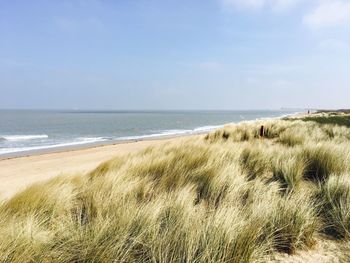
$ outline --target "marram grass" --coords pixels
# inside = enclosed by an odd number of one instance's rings
[[[278,252],[293,253],[298,250],[308,249],[314,246],[320,233],[324,233],[338,239],[348,239],[350,231],[350,128],[335,125],[297,120],[274,120],[233,125],[201,137],[189,138],[161,147],[153,147],[136,154],[113,159],[87,174],[58,177],[50,181],[35,185],[0,204],[0,262],[264,262],[268,255]],[[260,124],[266,125],[266,138],[259,138]]]

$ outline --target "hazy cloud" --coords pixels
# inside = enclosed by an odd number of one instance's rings
[[[221,3],[224,8],[235,9],[250,9],[255,10],[265,8],[269,8],[275,11],[281,11],[286,10],[293,7],[297,4],[303,0],[221,0]]]
[[[265,0],[221,0],[222,4],[225,8],[229,8],[248,9],[257,9],[262,8],[265,4]]]
[[[281,11],[289,9],[295,6],[301,2],[303,1],[301,0],[275,0],[270,2],[271,6],[274,10]]]
[[[313,29],[318,29],[327,27],[331,27],[345,25],[350,24],[350,1],[336,0],[331,0],[333,1],[327,0],[329,1],[321,1],[319,5],[310,13],[304,16],[303,21],[304,24]]]
[[[302,14],[302,23],[308,27],[315,30],[316,29],[326,28],[338,26],[350,25],[350,0],[308,0],[310,1],[302,0],[219,0],[222,6],[226,10],[236,11],[249,10],[261,10],[261,9],[277,11],[277,12],[289,10],[298,5],[310,6],[314,8],[308,13]]]

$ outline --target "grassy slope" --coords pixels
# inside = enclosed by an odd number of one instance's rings
[[[268,130],[264,139],[258,137],[260,122],[229,126],[205,136],[194,139],[184,139],[179,143],[157,148],[150,148],[137,154],[111,160],[88,174],[60,177],[45,183],[35,185],[0,205],[0,262],[7,262],[123,262],[264,262],[267,256],[279,252],[292,253],[316,246],[321,233],[346,243],[350,236],[350,129],[344,126],[328,125],[306,120],[263,121]]]
[[[334,113],[332,114],[319,114],[316,116],[312,116],[303,118],[304,121],[312,121],[321,124],[326,124],[343,126],[350,127],[350,115],[346,115]]]

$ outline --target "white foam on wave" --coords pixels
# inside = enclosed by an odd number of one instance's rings
[[[226,125],[216,125],[214,126],[205,126],[196,128],[192,131],[195,133],[198,133],[212,131],[216,129],[218,129],[223,127]]]
[[[0,155],[8,154],[12,153],[16,153],[32,151],[50,149],[65,147],[80,145],[89,144],[98,142],[102,142],[108,140],[107,138],[101,137],[81,137],[76,139],[76,141],[61,143],[59,143],[51,145],[47,145],[33,146],[26,147],[6,148],[0,148]]]
[[[157,133],[145,135],[128,136],[120,137],[119,137],[115,140],[121,141],[138,140],[150,138],[167,137],[165,136],[180,135],[189,134],[193,131],[191,130],[167,130]]]
[[[214,126],[204,126],[193,129],[183,130],[165,130],[158,133],[143,135],[129,136],[119,137],[115,140],[120,141],[126,141],[139,140],[151,138],[160,138],[169,136],[184,135],[198,134],[204,132],[208,132],[225,126],[223,125],[216,125]]]
[[[40,135],[6,135],[0,136],[0,138],[6,141],[23,141],[30,140],[45,139],[49,137],[48,135],[44,134]]]

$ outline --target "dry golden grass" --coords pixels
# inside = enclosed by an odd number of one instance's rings
[[[48,182],[35,185],[0,204],[0,262],[229,262],[263,262],[266,256],[278,252],[293,253],[298,250],[308,249],[316,245],[318,233],[324,233],[338,239],[348,239],[350,230],[350,142],[350,128],[299,120],[272,120],[262,122],[266,127],[266,138],[258,138],[261,122],[244,123],[227,127],[196,139],[183,139],[179,142],[162,147],[153,147],[133,155],[113,159],[87,174],[81,175],[62,176]]]

